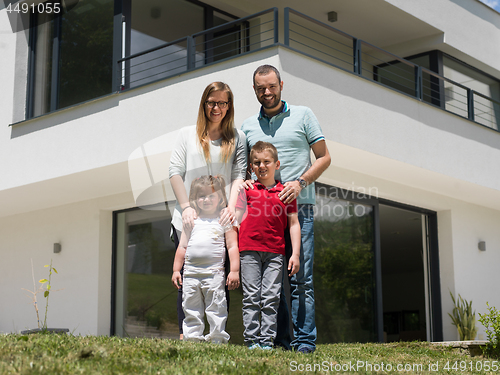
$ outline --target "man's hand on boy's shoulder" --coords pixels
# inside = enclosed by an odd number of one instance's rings
[[[291,276],[295,274],[299,271],[300,267],[300,263],[299,256],[296,254],[292,254],[292,255],[289,260],[288,267],[289,272],[290,270],[289,276]]]
[[[284,188],[278,195],[278,196],[283,203],[287,204],[293,202],[299,195],[302,189],[300,186],[299,181],[289,181],[283,184]]]

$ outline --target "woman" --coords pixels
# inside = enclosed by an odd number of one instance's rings
[[[244,181],[247,163],[247,153],[245,136],[241,131],[234,128],[234,100],[232,92],[228,85],[222,82],[213,82],[206,87],[200,101],[197,124],[181,129],[170,160],[169,177],[177,202],[173,215],[172,223],[176,248],[183,229],[192,229],[197,216],[196,212],[190,205],[188,197],[191,184],[193,180],[204,175],[222,175],[227,184],[225,190],[228,195],[228,207],[224,209],[220,216],[221,225],[225,225],[234,219],[234,208],[236,203],[238,186]],[[182,329],[183,312],[178,300],[178,311],[180,330]],[[182,301],[182,293],[179,300]]]

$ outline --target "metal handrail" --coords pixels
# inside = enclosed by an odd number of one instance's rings
[[[493,99],[485,95],[474,90],[472,90],[473,94],[476,95],[477,95],[492,102],[497,105],[500,106],[500,102]]]
[[[378,51],[390,56],[395,60],[397,60],[409,66],[413,67],[418,66],[418,65],[412,62],[394,54],[388,51],[382,49],[368,42],[361,40],[360,41],[361,43],[370,47]]]
[[[221,61],[220,57],[227,53],[234,55],[242,55],[250,50],[254,51],[260,49],[255,42],[249,43],[252,30],[270,24],[270,29],[256,31],[261,34],[273,32],[272,38],[259,38],[260,45],[267,43],[278,44],[278,9],[274,7],[209,29],[162,44],[120,59],[116,61],[120,79],[118,91],[122,91],[131,87],[131,84],[142,81],[141,85],[149,83],[195,69],[201,65],[205,66],[214,62],[213,60]],[[206,60],[200,60],[198,54],[197,47],[203,46],[207,41],[196,44],[194,39],[206,36],[211,36],[210,43],[229,35],[238,37],[233,41],[202,49]],[[187,45],[173,52],[153,57],[148,60],[132,64],[132,60],[178,45]],[[255,26],[249,27],[247,21],[272,13],[272,21],[263,22]],[[240,31],[221,36],[213,37],[213,35],[239,25],[243,25]],[[214,56],[214,49],[232,45],[230,43],[238,43],[238,48],[228,49]],[[151,71],[151,75],[146,75],[136,80],[129,80],[134,75],[142,74],[147,71]],[[142,70],[132,72],[138,65],[151,64]],[[168,57],[177,53],[183,54],[181,58],[169,60]],[[156,60],[159,64],[153,65]],[[241,32],[241,36],[236,36]]]
[[[297,15],[305,19],[318,25],[342,35],[349,38],[356,39],[355,37],[351,35],[333,27],[329,25],[315,19],[309,16],[295,10],[289,7],[284,7],[285,15],[287,15],[287,13],[292,13]],[[285,40],[285,45],[287,44]]]
[[[450,79],[440,75],[424,67],[421,67],[423,72],[424,71],[428,74],[433,76],[441,80],[448,82],[465,90],[469,90],[471,89],[461,84]]]
[[[478,121],[474,113],[476,107],[480,104],[492,111],[495,106],[500,106],[499,102],[464,85],[378,47],[368,42],[359,39],[345,32],[288,7],[285,7],[284,45],[298,52],[341,69],[378,83],[407,95],[408,92],[401,91],[396,86],[403,87],[410,92],[412,97],[433,105],[437,102],[439,108],[448,111],[496,130],[500,130],[499,120],[492,121],[480,116],[481,119],[495,125],[497,129]],[[335,33],[352,41],[352,64],[337,56],[330,56],[327,52],[318,50],[290,37],[291,32],[297,34],[303,38],[311,40],[313,38],[290,28],[294,23],[290,18],[290,13],[323,28],[327,31]],[[462,89],[467,93],[463,95],[453,91],[454,95],[465,97],[467,101],[453,100],[454,104],[444,102],[444,91],[440,89],[445,81],[458,88]],[[406,76],[400,75],[396,72],[387,70],[385,74],[390,73],[393,78],[383,77],[385,81],[391,82],[393,86],[378,81],[376,77],[382,76],[384,67],[379,65],[390,66],[393,70],[400,69]],[[390,57],[392,61],[386,61],[363,51],[362,46],[369,47],[376,52]],[[352,65],[352,70],[348,70],[341,66],[324,59],[325,55],[334,58],[336,62],[341,61],[346,64]],[[316,34],[346,46],[340,42],[305,26],[295,23],[312,34]],[[409,72],[397,67],[397,63],[402,63],[414,70],[413,76],[408,76]],[[490,102],[492,107],[473,101],[476,95]],[[363,54],[380,61],[384,64],[377,65],[363,59]],[[427,86],[424,86],[424,73],[434,78],[437,82],[425,79]],[[379,69],[381,73],[364,68],[366,64]],[[317,44],[331,50],[337,49],[326,45],[316,40]],[[320,53],[321,57],[314,56],[306,51],[312,51]],[[364,72],[372,73],[371,78],[365,77]],[[300,48],[292,47],[291,42],[296,43]],[[424,94],[424,89],[430,90],[431,94]],[[456,107],[457,103],[464,105],[464,108]],[[412,82],[412,86],[400,81]],[[489,112],[482,110],[481,116]],[[341,54],[346,54],[346,52],[336,50]],[[464,111],[468,116],[461,116]],[[400,82],[394,81],[395,78]]]
[[[236,25],[249,20],[253,18],[255,18],[261,15],[273,12],[277,15],[278,9],[279,8],[274,7],[239,19],[229,22],[222,25],[211,28],[191,35],[191,37],[195,38],[202,35],[206,34],[210,34],[220,30],[222,30],[231,26]]]
[[[134,58],[142,56],[147,54],[167,47],[170,46],[178,44],[185,40],[189,37],[183,37],[174,41],[165,43],[160,45],[132,55],[123,58],[116,61],[119,63],[127,61],[128,61]]]
[[[445,110],[477,122],[474,111],[482,115],[477,117],[500,128],[494,113],[500,108],[500,102],[439,74],[324,23],[286,6],[284,17],[284,45],[298,52],[355,74]],[[118,66],[122,75],[122,83],[129,80],[127,85],[143,80],[149,83],[219,61],[249,52],[254,47],[258,50],[265,44],[279,45],[278,34],[278,9],[274,7],[161,45],[149,49],[117,60]],[[187,45],[167,54],[131,65],[131,60],[180,44]],[[229,35],[237,38],[222,45],[203,47],[200,56],[199,47]],[[273,12],[273,19],[250,27],[248,21]],[[238,25],[245,25],[238,31],[223,36],[211,37],[217,33],[229,29]],[[130,69],[162,59],[168,59],[154,66],[147,66],[143,69],[132,73]],[[451,89],[451,96],[443,92],[445,81],[454,87],[466,91],[462,94],[459,90]],[[149,70],[152,74],[130,82],[131,76],[143,73]],[[324,34],[322,30],[328,33],[333,33],[347,39],[346,43]],[[290,19],[290,15],[295,15],[310,23],[299,24]],[[215,53],[215,48],[228,47],[233,43],[237,43],[238,47]],[[212,39],[196,44],[195,39],[209,35]],[[181,57],[168,61],[169,56],[180,52]],[[250,41],[254,29],[258,37],[256,42]],[[479,97],[489,102],[491,106],[482,102],[475,101],[475,97]],[[268,24],[272,24],[269,30],[258,30]],[[320,27],[321,29],[306,27],[311,23]],[[270,32],[274,33],[268,38],[262,36]],[[489,115],[494,121],[486,119],[483,115]],[[346,56],[350,56],[352,61],[347,61]],[[479,110],[479,105],[488,109]],[[292,47],[292,42],[300,47]],[[123,75],[128,69],[129,75]],[[231,57],[223,57],[227,53]],[[330,43],[336,43],[334,48]],[[368,47],[371,52],[365,52]],[[296,27],[301,31],[291,28]]]

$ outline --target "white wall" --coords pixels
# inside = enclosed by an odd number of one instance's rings
[[[453,243],[454,253],[455,295],[459,294],[468,301],[473,301],[472,307],[479,313],[487,313],[486,302],[498,308],[500,304],[500,297],[498,291],[499,282],[498,267],[500,263],[500,234],[498,230],[500,222],[500,215],[499,211],[467,204],[459,204],[452,211],[452,229],[454,234]],[[446,290],[443,290],[443,301],[450,306],[451,302]],[[486,241],[486,251],[478,250],[478,241]],[[479,333],[485,340],[484,327],[478,322]]]
[[[43,209],[46,200],[59,204],[94,198],[101,195],[114,194],[130,190],[129,181],[121,179],[127,171],[122,169],[132,152],[148,141],[195,123],[201,94],[208,83],[218,80],[226,81],[235,92],[236,124],[238,128],[244,119],[258,110],[258,104],[251,89],[252,75],[255,65],[249,55],[212,67],[204,68],[188,74],[119,95],[114,95],[51,114],[10,127],[0,138],[0,158],[10,162],[0,164],[0,175],[10,176],[0,180],[0,203],[5,209],[0,212],[0,217],[26,211],[27,207]],[[39,188],[43,188],[44,200],[38,200]],[[61,197],[57,187],[67,187]],[[164,144],[167,151],[173,147],[173,143]],[[275,55],[269,51],[264,56]],[[22,204],[15,204],[16,199]]]
[[[108,335],[110,327],[112,224],[112,210],[133,206],[130,193],[117,196],[107,197],[90,201],[61,206],[0,219],[0,253],[4,259],[0,264],[1,283],[0,290],[4,303],[0,304],[0,332],[17,332],[24,329],[37,327],[36,314],[30,299],[21,288],[33,290],[31,267],[31,259],[33,260],[34,272],[37,288],[39,279],[48,277],[48,272],[44,265],[51,262],[58,272],[52,276],[52,291],[50,295],[47,324],[51,327],[60,328],[68,328],[76,334]],[[42,293],[37,296],[42,321],[45,313],[45,300]],[[61,243],[62,251],[58,254],[53,253],[53,243]]]
[[[13,103],[16,38],[10,31],[5,11],[0,11],[0,59],[2,87],[0,94],[0,159],[0,188],[0,253],[6,261],[0,264],[0,293],[8,303],[0,305],[0,331],[7,332],[34,326],[32,306],[19,288],[31,286],[30,257],[34,260],[36,273],[52,258],[60,274],[54,277],[54,288],[65,287],[51,296],[49,323],[67,327],[83,334],[105,334],[109,332],[111,231],[111,210],[134,206],[126,167],[129,155],[144,143],[195,121],[201,92],[208,83],[219,79],[229,83],[235,93],[236,125],[257,112],[259,107],[251,87],[252,72],[260,63],[270,63],[280,68],[285,82],[283,98],[293,104],[308,105],[314,110],[328,139],[334,162],[321,180],[339,187],[376,187],[380,197],[437,211],[440,229],[441,269],[445,338],[453,338],[453,326],[446,320],[449,307],[447,288],[473,300],[476,311],[482,311],[486,300],[500,307],[500,299],[489,286],[482,287],[482,283],[498,284],[499,236],[495,234],[500,222],[500,181],[493,161],[500,160],[500,138],[499,134],[380,86],[283,49],[271,49],[202,69],[119,95],[114,95],[10,127],[15,111]],[[480,238],[487,242],[488,249],[484,254],[475,249]],[[52,254],[52,244],[61,241],[62,254]],[[457,47],[475,52],[475,48],[457,43]],[[466,279],[462,275],[472,267],[474,274]]]
[[[236,122],[238,128],[244,119],[257,111],[259,107],[251,87],[251,75],[260,62],[271,62],[282,69],[285,83],[283,97],[291,102],[307,105],[313,108],[328,138],[344,145],[386,158],[388,167],[392,161],[402,162],[402,170],[412,171],[406,176],[391,168],[383,170],[378,166],[358,165],[363,173],[375,173],[391,180],[406,179],[409,184],[415,183],[427,189],[431,186],[436,192],[456,185],[458,181],[463,189],[449,192],[472,202],[484,204],[485,195],[468,197],[471,188],[499,191],[500,178],[492,161],[500,159],[500,140],[498,133],[367,81],[281,48],[278,56],[271,50],[255,55],[247,56],[119,95],[115,95],[24,123],[9,129],[11,134],[4,134],[0,139],[0,158],[9,162],[0,164],[0,174],[10,178],[0,180],[0,203],[12,204],[11,188],[33,186],[23,195],[23,202],[36,194],[36,182],[47,181],[88,171],[96,171],[125,163],[131,152],[150,140],[184,126],[194,124],[201,91],[212,80],[223,80],[230,84],[235,94]],[[129,187],[114,186],[115,191],[100,191],[105,195],[126,191]],[[352,168],[353,160],[340,161]],[[41,204],[34,199],[31,205]],[[16,213],[15,206],[9,213]]]

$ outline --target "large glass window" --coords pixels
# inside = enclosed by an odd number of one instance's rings
[[[500,103],[500,82],[497,80],[451,57],[443,55],[443,64],[444,76],[481,94]],[[499,129],[500,117],[500,105],[497,104],[479,95],[474,95],[474,120],[482,124],[495,129]],[[453,85],[449,83],[445,82],[445,103],[446,109],[453,111],[454,108],[460,108],[463,112],[467,113],[467,93]]]
[[[110,93],[112,89],[112,60],[113,38],[113,0],[87,0],[62,16],[61,23],[60,53],[59,58],[58,107],[62,108],[100,96]]]
[[[364,192],[347,191],[318,184],[314,228],[315,245],[314,276],[318,343],[347,342],[437,340],[442,339],[438,264],[435,240],[436,222],[430,223],[429,219],[435,213],[422,214],[421,210],[387,202],[383,204]],[[423,241],[432,237],[433,241]]]
[[[179,334],[177,319],[176,301],[178,293],[171,283],[172,267],[175,252],[175,248],[170,236],[171,217],[169,210],[151,210],[136,209],[115,213],[115,296],[114,333],[120,336],[178,338]]]
[[[54,16],[47,14],[41,14],[32,18],[38,23],[35,31],[31,33],[32,39],[30,42],[33,53],[31,55],[34,60],[32,65],[34,66],[32,88],[31,113],[29,117],[37,116],[51,111],[51,96],[52,74],[52,54],[54,34]]]
[[[242,40],[243,29],[247,27],[246,23],[193,38],[194,54],[187,57],[187,37],[202,31],[237,19],[237,17],[196,0],[164,0],[153,2],[146,2],[139,0],[122,0],[122,22],[118,21],[114,11],[115,0],[86,0],[76,2],[76,6],[59,14],[44,14],[34,15],[31,20],[30,45],[30,73],[27,118],[34,117],[108,94],[116,90],[135,87],[178,74],[192,68],[201,66],[239,54],[247,47]],[[119,66],[113,61],[146,51],[150,52],[126,60]],[[153,51],[149,50],[169,43],[173,44]],[[115,38],[121,32],[123,37],[119,40]]]
[[[195,0],[165,0],[147,5],[141,0],[126,0],[124,8],[126,38],[123,57],[134,55],[170,43],[174,44],[132,58],[122,65],[122,88],[131,88],[184,72],[187,68],[187,44],[186,37],[216,26],[222,25],[238,18],[227,13]],[[193,66],[198,67],[239,53],[241,25],[233,28],[194,39],[195,53]]]
[[[182,0],[168,0],[157,3],[153,6],[146,6],[142,0],[131,0],[131,14],[126,16],[126,24],[128,39],[126,50],[126,55],[132,55],[174,41],[203,30],[204,26],[204,9],[198,5]],[[185,70],[186,50],[186,42],[184,41],[133,59],[128,66],[129,70],[128,81],[122,83],[128,87],[133,87],[170,76]]]
[[[426,72],[422,72],[422,97],[423,101],[433,104],[466,118],[472,118],[477,122],[495,129],[500,129],[500,81],[462,62],[439,51],[433,51],[426,53],[405,58],[410,62],[419,66],[431,70],[447,79],[440,79]],[[416,83],[415,66],[399,60],[395,60],[374,66],[373,76],[375,80],[404,93],[414,96],[416,92]],[[475,93],[470,97],[467,89],[473,90]]]
[[[28,117],[33,117],[107,94],[112,91],[113,16],[113,0],[88,0],[79,2],[74,8],[57,15],[47,14],[34,15],[32,19],[33,27],[30,43],[32,62],[32,83],[28,111]]]
[[[409,95],[414,96],[416,92],[415,68],[414,65],[407,64],[401,61],[396,60],[381,64],[374,67],[374,79],[379,82]],[[426,102],[440,106],[441,102],[439,83],[438,79],[423,71],[422,76],[422,99]],[[438,58],[438,54],[436,50],[431,52],[406,58],[406,60],[412,63],[435,72],[439,73]]]
[[[315,260],[314,265],[317,324],[319,343],[376,341],[374,261],[374,211],[372,206],[351,201],[332,198],[330,194],[322,194],[320,189],[317,199],[315,223]],[[153,210],[133,209],[115,213],[115,265],[114,334],[121,336],[178,338],[177,303],[178,292],[171,284],[172,267],[175,251],[170,235],[171,216],[169,210]],[[240,287],[230,293],[229,313],[226,330],[231,335],[232,344],[243,344],[242,301],[242,291]]]

